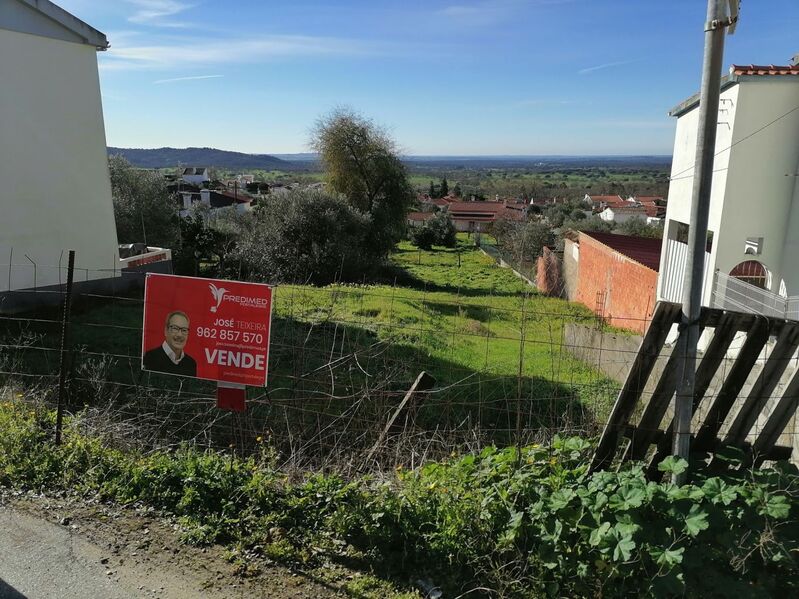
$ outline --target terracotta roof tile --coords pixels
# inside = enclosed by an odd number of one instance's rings
[[[731,74],[736,75],[792,75],[799,76],[799,65],[784,66],[766,65],[732,65],[730,69]]]
[[[580,236],[587,236],[640,264],[657,272],[659,268],[662,240],[609,233],[591,232],[581,232]]]
[[[617,203],[626,203],[626,201],[618,195],[589,195],[592,202]]]
[[[458,211],[469,212],[488,212],[495,213],[504,211],[506,209],[506,205],[502,202],[476,201],[474,202],[454,202],[450,203],[448,208],[450,213]]]

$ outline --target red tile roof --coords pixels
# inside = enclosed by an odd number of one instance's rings
[[[643,206],[638,206],[630,204],[625,205],[613,206],[608,206],[608,209],[612,210],[615,213],[646,213],[647,208]]]
[[[662,240],[656,239],[597,232],[581,232],[580,236],[587,236],[592,238],[609,248],[652,270],[658,272],[659,268]]]
[[[618,195],[592,195],[588,194],[592,201],[597,202],[608,202],[625,201]]]
[[[595,205],[602,204],[613,207],[618,206],[626,206],[631,204],[629,202],[618,195],[590,195],[591,200]]]
[[[408,220],[419,221],[424,221],[428,220],[434,216],[434,213],[426,212],[409,212],[407,216]]]
[[[502,202],[491,202],[485,201],[465,202],[462,201],[458,202],[453,202],[449,203],[449,212],[451,213],[456,211],[461,212],[478,212],[495,213],[502,212],[506,209],[506,205]]]
[[[524,217],[524,205],[507,205],[503,202],[489,201],[476,201],[472,202],[454,202],[448,205],[448,212],[454,220],[481,222],[492,222],[499,218],[504,218],[512,220],[522,220]]]
[[[653,205],[644,206],[646,213],[647,217],[656,217],[654,218],[661,217],[659,218],[665,217],[666,212],[666,208],[664,207]]]
[[[729,72],[734,75],[776,75],[780,76],[789,75],[794,75],[799,76],[799,65],[784,66],[766,65],[732,65]]]

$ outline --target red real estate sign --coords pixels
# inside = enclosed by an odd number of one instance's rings
[[[148,273],[146,278],[142,352],[142,370],[255,386],[266,386],[267,376],[273,289],[269,285]]]

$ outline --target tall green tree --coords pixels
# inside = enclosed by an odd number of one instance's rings
[[[443,178],[441,182],[440,191],[440,197],[444,197],[448,195],[449,194],[449,190],[448,183],[446,179],[447,178]]]
[[[370,250],[385,256],[403,236],[405,228],[405,216],[414,198],[414,193],[394,140],[377,124],[349,109],[341,108],[319,119],[311,133],[311,146],[319,155],[326,174],[329,189],[343,195],[351,206],[371,219],[368,244]]]
[[[109,167],[117,235],[120,243],[129,243],[142,242],[152,246],[175,248],[179,246],[179,227],[178,204],[168,190],[166,180],[156,171],[135,168],[122,156],[115,155],[109,158]]]

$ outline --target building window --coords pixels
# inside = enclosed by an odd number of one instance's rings
[[[763,242],[763,237],[747,237],[745,242],[745,246],[744,253],[750,255],[758,255],[762,254]]]
[[[743,281],[761,289],[768,289],[768,273],[766,269],[760,262],[754,260],[750,260],[741,263],[734,267],[730,272],[730,276],[739,280]]]

